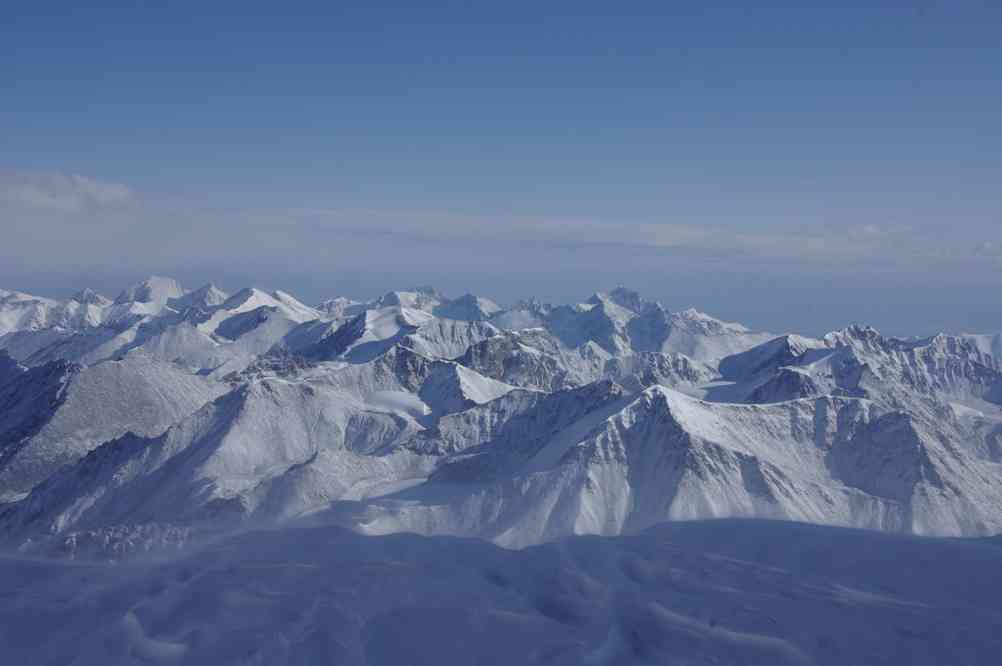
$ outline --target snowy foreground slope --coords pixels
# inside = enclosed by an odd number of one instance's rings
[[[742,666],[885,664],[989,666],[1002,658],[1002,577],[997,575],[1002,543],[997,539],[933,539],[781,522],[728,520],[663,525],[630,537],[576,537],[518,551],[504,550],[483,541],[407,535],[366,537],[333,527],[294,527],[234,535],[170,561],[91,564],[0,558],[0,654],[11,664],[97,666],[167,664],[367,665],[536,664],[712,664]]]
[[[313,308],[284,292],[245,288],[231,295],[210,284],[190,292],[173,279],[153,277],[123,290],[114,300],[86,291],[62,302],[3,291],[0,313],[0,547],[25,554],[104,558],[189,546],[234,530],[279,526],[304,517],[372,536],[400,532],[482,538],[515,549],[578,534],[628,535],[669,520],[739,517],[778,519],[934,536],[1002,535],[1002,362],[992,336],[889,337],[855,324],[820,338],[762,333],[691,310],[673,311],[621,287],[571,305],[546,305],[530,299],[506,308],[473,294],[451,299],[429,288],[392,292],[367,303],[334,296]]]

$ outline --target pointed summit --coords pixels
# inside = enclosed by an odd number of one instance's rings
[[[109,305],[112,301],[106,297],[96,292],[89,288],[85,288],[75,293],[71,298],[71,300],[84,305],[95,305],[103,307]]]
[[[221,305],[229,298],[228,294],[213,284],[209,283],[197,289],[186,294],[177,301],[177,305],[185,307],[197,307],[203,309],[208,309]]]
[[[434,308],[433,312],[437,316],[453,319],[471,321],[484,321],[502,309],[494,301],[468,293],[458,298],[449,300]]]
[[[117,298],[115,302],[120,304],[133,302],[142,303],[155,303],[164,304],[169,300],[182,298],[186,294],[179,282],[171,278],[155,276],[150,277],[125,289]]]
[[[378,307],[401,307],[429,311],[443,302],[444,298],[432,287],[424,286],[408,291],[390,291],[378,300]]]
[[[887,341],[877,329],[871,326],[853,323],[845,328],[828,333],[823,339],[831,346],[846,346],[873,349],[883,347]]]
[[[651,303],[641,297],[638,292],[627,288],[620,285],[611,291],[604,295],[606,299],[619,306],[635,313],[639,314]]]
[[[363,305],[352,299],[340,296],[324,300],[315,309],[328,316],[338,318],[357,314],[356,310]]]
[[[287,317],[293,321],[302,322],[319,318],[320,312],[302,303],[289,294],[281,291],[274,291],[270,293],[255,287],[249,287],[240,290],[225,300],[220,307],[225,310],[237,313],[247,312],[262,307],[266,307],[279,310]]]

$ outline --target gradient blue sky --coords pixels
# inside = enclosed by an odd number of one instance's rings
[[[1002,4],[961,2],[734,3],[440,3],[435,7],[318,2],[20,3],[5,7],[0,33],[0,228],[11,242],[0,253],[0,286],[53,294],[87,282],[107,290],[151,271],[237,288],[248,281],[288,289],[308,300],[335,294],[365,296],[409,284],[434,282],[447,291],[476,290],[504,301],[532,293],[551,300],[582,298],[596,288],[625,282],[674,307],[693,306],[756,326],[816,332],[861,320],[897,333],[1002,328],[1002,122]]]

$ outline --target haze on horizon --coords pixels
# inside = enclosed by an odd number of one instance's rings
[[[1001,6],[972,2],[848,3],[835,6],[641,3],[622,9],[603,3],[443,4],[435,10],[388,4],[298,3],[295,13],[272,3],[214,3],[211,15],[194,3],[107,3],[97,8],[59,2],[7,8],[0,40],[0,288],[63,296],[85,285],[110,294],[152,272],[174,276],[190,288],[212,280],[231,290],[251,283],[288,290],[308,302],[335,295],[370,297],[391,289],[429,283],[452,295],[471,290],[504,302],[528,296],[569,302],[622,283],[677,309],[690,306],[758,328],[821,333],[856,320],[895,334],[1001,330],[1002,235]]]

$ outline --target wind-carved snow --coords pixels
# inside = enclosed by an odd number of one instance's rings
[[[86,290],[65,301],[2,293],[0,350],[0,440],[0,541],[32,553],[124,556],[137,549],[180,546],[230,529],[279,525],[303,515],[372,535],[396,532],[480,537],[508,547],[528,546],[575,534],[627,535],[664,521],[733,517],[771,518],[927,535],[982,535],[1002,533],[1002,367],[988,337],[956,336],[901,340],[858,325],[819,338],[772,336],[692,310],[674,311],[622,287],[567,306],[528,300],[506,308],[474,294],[451,298],[429,288],[392,292],[369,302],[335,296],[314,309],[285,292],[248,288],[230,295],[212,284],[189,292],[167,278],[151,278],[125,290],[114,302]]]
[[[187,664],[208,666],[322,664],[393,666],[400,664],[537,664],[544,666],[704,663],[779,666],[866,664],[991,664],[1002,649],[997,540],[936,540],[779,522],[727,520],[668,524],[631,537],[570,539],[520,551],[503,550],[481,541],[399,535],[368,538],[326,525],[240,533],[167,561],[87,565],[0,557],[0,651],[11,664]]]

